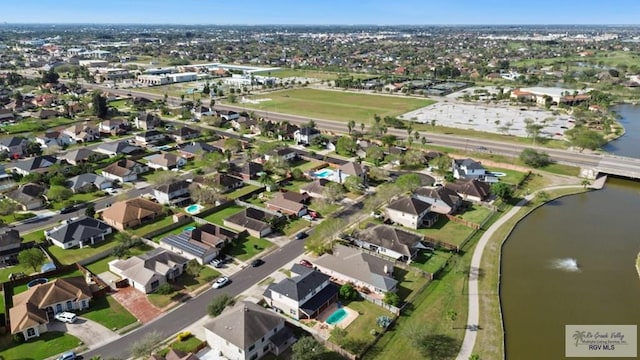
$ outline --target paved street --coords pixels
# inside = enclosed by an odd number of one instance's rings
[[[232,283],[222,289],[209,289],[196,298],[191,299],[160,318],[143,326],[108,344],[83,354],[86,359],[99,354],[105,358],[124,359],[130,357],[133,344],[141,339],[150,332],[156,331],[166,337],[173,335],[189,325],[196,322],[207,315],[207,306],[216,295],[222,293],[227,293],[232,296],[236,296],[248,289],[262,279],[283,266],[304,252],[304,241],[292,240],[289,244],[273,252],[264,258],[265,264],[257,268],[247,267],[231,277]]]

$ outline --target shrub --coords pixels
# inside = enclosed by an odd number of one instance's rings
[[[186,340],[193,336],[192,335],[189,331],[184,331],[186,332],[182,332],[177,335],[177,340],[181,342]]]
[[[387,304],[394,306],[398,306],[400,302],[400,298],[399,297],[395,292],[386,292],[384,295],[384,302]]]
[[[163,283],[165,284],[160,285],[156,291],[156,293],[162,295],[166,295],[170,294],[174,291],[173,287],[169,284],[167,283]]]
[[[348,283],[346,283],[340,287],[339,294],[342,299],[347,300],[356,300],[359,296],[359,295],[357,291],[352,284]]]
[[[219,295],[212,300],[208,307],[208,311],[209,315],[213,316],[217,316],[222,313],[226,306],[230,306],[234,304],[235,300],[229,295],[224,293]]]

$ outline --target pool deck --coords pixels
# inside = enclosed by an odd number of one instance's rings
[[[358,316],[357,312],[347,307],[342,307],[347,313],[346,317],[340,321],[335,325],[330,325],[326,323],[326,321],[330,315],[334,313],[338,308],[337,304],[334,303],[317,317],[319,325],[325,325],[331,328],[337,326],[344,329],[352,323]]]

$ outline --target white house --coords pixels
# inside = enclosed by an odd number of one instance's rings
[[[304,127],[304,128],[299,129],[294,132],[294,140],[299,144],[310,144],[313,139],[314,138],[320,136],[320,131],[315,128],[308,127]]]
[[[185,271],[188,259],[165,249],[157,248],[142,255],[134,256],[125,260],[114,260],[109,263],[109,270],[127,280],[132,287],[145,293],[150,293],[156,291],[159,286],[165,283],[173,281]]]
[[[494,183],[500,180],[490,172],[485,169],[480,163],[474,160],[468,158],[466,159],[454,159],[452,163],[453,175],[455,179],[463,179],[467,180],[474,179],[485,182],[490,183]]]
[[[291,330],[285,326],[284,318],[254,303],[243,301],[237,303],[233,308],[223,313],[203,326],[207,343],[216,352],[220,353],[225,359],[234,360],[258,360],[270,352],[277,356],[283,352],[296,340]]]

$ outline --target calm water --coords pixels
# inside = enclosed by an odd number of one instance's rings
[[[604,190],[559,199],[537,210],[517,227],[503,248],[502,280],[501,295],[505,322],[507,358],[520,360],[535,359],[564,359],[564,324],[640,324],[640,280],[634,266],[637,254],[640,250],[640,183],[611,179]]]
[[[624,136],[608,144],[604,148],[606,151],[620,155],[640,158],[640,106],[636,106],[628,104],[615,106],[614,109],[621,117],[619,121],[625,128],[626,132]]]

